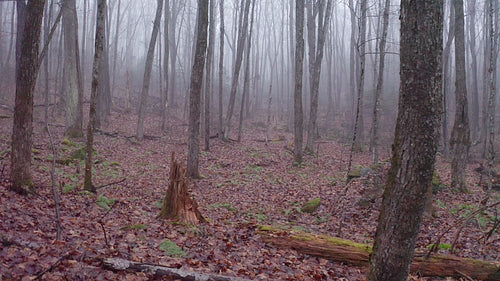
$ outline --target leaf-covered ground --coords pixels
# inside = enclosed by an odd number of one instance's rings
[[[102,128],[107,134],[97,134],[95,138],[95,170],[94,185],[101,186],[96,194],[82,192],[84,162],[78,153],[84,146],[84,140],[64,140],[62,126],[50,126],[59,161],[55,168],[56,188],[60,196],[62,233],[60,241],[56,239],[56,218],[51,176],[53,154],[48,134],[43,129],[44,124],[35,121],[33,172],[37,195],[21,196],[9,191],[11,118],[0,118],[0,166],[1,177],[0,198],[0,280],[31,280],[43,271],[44,280],[148,280],[153,277],[143,273],[113,272],[102,268],[102,257],[120,257],[125,259],[258,280],[364,280],[365,270],[265,244],[253,229],[255,225],[268,224],[342,237],[363,243],[373,242],[384,179],[389,163],[385,161],[364,171],[363,176],[346,183],[346,175],[349,147],[340,136],[322,137],[317,145],[317,155],[305,157],[304,164],[297,168],[292,165],[292,154],[284,147],[292,148],[293,136],[279,124],[273,123],[269,142],[265,143],[265,128],[259,119],[247,120],[241,142],[222,142],[212,138],[210,151],[200,154],[200,172],[203,179],[190,181],[190,190],[207,222],[197,226],[178,224],[157,219],[167,185],[171,153],[175,152],[178,159],[185,161],[187,148],[187,124],[175,118],[170,118],[168,129],[163,135],[159,133],[159,117],[151,115],[146,122],[147,139],[137,143],[133,137],[137,120],[136,113],[114,113]],[[437,172],[443,184],[434,197],[434,217],[424,218],[417,244],[417,251],[423,252],[445,231],[439,252],[447,254],[452,243],[455,247],[454,255],[489,260],[499,260],[500,236],[497,231],[487,235],[498,216],[493,209],[475,217],[461,227],[455,223],[479,207],[486,193],[479,182],[480,174],[474,171],[480,161],[471,160],[467,171],[470,193],[461,194],[450,188],[449,161],[438,156]],[[371,166],[371,154],[364,152],[354,155],[354,168]],[[299,211],[303,203],[314,198],[321,198],[319,209],[311,214]],[[387,142],[381,159],[389,158]],[[500,199],[495,192],[490,202]],[[417,276],[411,276],[412,281],[424,279]],[[59,118],[54,124],[64,124]]]

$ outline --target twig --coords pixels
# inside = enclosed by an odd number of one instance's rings
[[[102,188],[112,185],[121,183],[125,181],[127,179],[125,178],[122,179],[118,181],[113,182],[106,184],[105,184],[95,187],[96,190]]]
[[[34,278],[34,280],[38,280],[39,279],[46,273],[52,270],[63,260],[67,258],[70,254],[69,252],[61,256],[50,266],[46,269],[37,274],[36,278]]]
[[[60,212],[59,199],[56,186],[55,173],[55,168],[57,159],[57,155],[53,141],[48,123],[46,127],[48,133],[50,142],[54,156],[53,157],[51,173],[52,188],[54,197],[56,213],[57,236],[57,240],[60,240],[61,236],[61,227]]]
[[[457,274],[458,273],[462,276],[468,280],[473,281],[475,280],[466,274],[462,272],[457,270]]]
[[[115,201],[107,211],[106,213],[102,215],[98,222],[101,226],[103,230],[104,234],[105,243],[108,248],[110,248],[108,243],[106,231],[103,223],[103,219],[108,215],[113,208],[118,202],[119,201]]]

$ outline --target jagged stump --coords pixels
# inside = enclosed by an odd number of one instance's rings
[[[164,219],[175,220],[184,223],[196,224],[200,222],[204,222],[205,220],[198,209],[198,204],[194,199],[190,197],[188,190],[188,181],[185,177],[185,170],[179,162],[175,161],[175,154],[172,152],[171,163],[171,167],[169,179],[169,183],[166,195],[164,199],[163,205],[158,217]]]

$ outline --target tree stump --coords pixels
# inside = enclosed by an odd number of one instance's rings
[[[185,177],[185,170],[182,165],[175,160],[175,154],[172,152],[171,163],[171,167],[167,192],[163,202],[163,205],[158,217],[162,219],[166,219],[175,220],[184,223],[196,224],[200,222],[204,222],[205,220],[198,209],[198,203],[189,195],[188,188],[188,181]]]

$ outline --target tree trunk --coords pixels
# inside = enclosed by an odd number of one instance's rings
[[[467,185],[465,179],[465,172],[470,144],[470,135],[468,109],[467,92],[466,78],[465,51],[464,16],[463,0],[454,0],[455,16],[455,63],[456,79],[455,86],[456,106],[455,119],[451,137],[450,144],[453,156],[451,165],[452,171],[452,186],[462,192],[467,192]]]
[[[205,79],[205,92],[204,113],[205,117],[204,122],[204,126],[205,130],[204,135],[204,150],[209,152],[210,146],[210,114],[212,90],[212,71],[213,65],[212,63],[214,55],[215,35],[215,0],[210,0],[209,12],[210,16],[209,23],[209,40],[207,52],[206,65],[206,69],[207,73]]]
[[[387,33],[389,22],[389,18],[390,0],[385,0],[385,4],[383,14],[382,33],[379,44],[379,67],[376,88],[374,100],[373,115],[371,135],[371,141],[370,146],[372,154],[372,163],[375,164],[378,162],[378,133],[380,113],[380,101],[383,88],[385,61],[385,49],[386,43]]]
[[[223,87],[223,68],[224,46],[224,33],[225,35],[224,26],[224,0],[220,0],[219,6],[220,12],[220,26],[219,30],[220,34],[219,33],[220,38],[219,51],[219,61],[218,72],[219,84],[218,107],[219,129],[218,134],[219,140],[223,140],[224,131],[223,124]]]
[[[455,28],[455,10],[453,6],[454,5],[450,5],[450,20],[449,27],[446,44],[443,51],[443,76],[442,80],[443,102],[443,122],[442,126],[443,142],[443,154],[447,157],[449,154],[449,150],[448,119],[448,100],[449,82],[450,64],[449,60],[451,52],[451,47],[455,34],[454,32]]]
[[[296,39],[295,62],[295,72],[294,99],[294,159],[293,161],[294,165],[300,165],[303,160],[302,145],[303,147],[303,118],[302,95],[302,82],[303,70],[304,48],[304,40],[303,36],[304,22],[304,0],[296,0]]]
[[[143,84],[140,101],[138,122],[136,134],[136,138],[140,141],[142,141],[144,134],[144,122],[146,111],[147,102],[149,91],[150,79],[151,75],[153,58],[154,54],[154,49],[156,44],[156,40],[158,33],[160,23],[163,0],[157,0],[157,6],[155,18],[147,55],[144,73]]]
[[[224,126],[224,140],[228,141],[229,134],[236,96],[239,75],[241,67],[243,53],[247,36],[248,23],[249,9],[251,1],[249,0],[245,0],[244,11],[242,6],[242,12],[241,17],[243,22],[240,31],[239,29],[237,48],[236,56],[231,86],[230,98]]]
[[[467,0],[468,8],[468,14],[469,18],[467,22],[468,26],[469,36],[469,41],[471,65],[471,84],[472,82],[471,89],[472,104],[471,111],[471,136],[473,141],[477,140],[480,128],[479,121],[479,101],[477,69],[476,30],[476,0]]]
[[[366,58],[365,50],[366,48],[366,25],[367,17],[366,19],[367,7],[367,0],[361,0],[360,9],[361,10],[360,25],[359,27],[360,31],[359,41],[356,47],[358,54],[360,62],[359,77],[357,91],[357,101],[355,117],[354,131],[351,149],[351,154],[355,151],[359,152],[363,150],[362,146],[364,130],[363,121],[363,113],[364,91],[365,64]]]
[[[26,193],[26,187],[31,189],[33,185],[31,170],[31,157],[33,141],[33,96],[36,84],[37,74],[38,54],[44,6],[45,0],[30,0],[26,8],[26,18],[23,26],[22,39],[20,45],[20,51],[16,75],[16,90],[14,114],[12,137],[11,176],[13,190],[19,193]]]
[[[169,179],[169,184],[166,195],[164,199],[163,205],[158,217],[162,219],[169,219],[179,221],[185,223],[196,224],[200,222],[204,222],[205,220],[199,211],[197,203],[190,195],[188,191],[188,181],[185,177],[185,169],[182,168],[182,164],[175,161],[175,154],[172,152],[171,163],[171,167]],[[208,11],[208,0],[198,0],[201,2],[206,1],[206,6],[202,6]],[[206,20],[208,18],[208,14],[205,17]]]
[[[82,113],[83,100],[82,94],[79,89],[79,72],[78,68],[79,64],[79,56],[77,56],[78,43],[77,36],[77,32],[76,1],[74,0],[64,0],[62,5],[63,13],[64,50],[63,88],[65,93],[66,101],[66,128],[65,135],[74,138],[83,137],[82,125]]]
[[[320,75],[322,59],[323,60],[325,36],[329,24],[332,6],[332,1],[328,0],[326,10],[324,10],[324,4],[316,4],[318,10],[317,15],[318,27],[317,42],[315,43],[311,41],[315,41],[314,35],[315,19],[316,11],[309,11],[308,16],[307,24],[308,28],[309,54],[310,74],[310,115],[308,127],[308,134],[305,151],[309,153],[314,153],[314,143],[317,133],[317,118]]]
[[[95,37],[95,46],[94,59],[92,71],[92,79],[91,92],[89,116],[89,120],[87,128],[87,140],[86,147],[85,166],[84,189],[91,192],[96,192],[96,188],[92,183],[92,168],[93,162],[92,158],[94,135],[94,131],[97,124],[97,107],[98,95],[99,77],[100,65],[102,53],[104,49],[105,39],[105,22],[106,0],[98,0]]]
[[[162,96],[161,103],[162,101],[161,108],[161,130],[163,133],[166,129],[166,123],[168,104],[169,96],[168,98],[169,88],[169,77],[168,73],[169,55],[169,27],[168,27],[170,19],[170,9],[169,0],[165,0],[164,18],[164,60],[163,65],[164,71],[165,89],[163,93],[161,93],[161,98]]]
[[[187,172],[187,176],[193,178],[199,178],[198,164],[199,158],[200,113],[201,94],[207,46],[208,11],[208,0],[198,0],[198,9],[197,28],[196,47],[193,66],[192,65],[189,102],[189,116],[188,139],[188,149]]]
[[[357,243],[349,240],[301,231],[275,228],[271,226],[260,226],[257,231],[264,241],[283,248],[290,248],[302,253],[314,256],[325,258],[336,262],[347,263],[352,265],[364,267],[368,266],[369,258],[372,251],[372,245]],[[492,262],[441,255],[431,255],[430,257],[420,256],[414,258],[411,264],[410,271],[424,276],[451,277],[460,278],[464,275],[477,279],[496,280],[500,277],[500,267],[496,264]],[[379,279],[377,280],[396,280],[395,279]]]
[[[419,1],[403,0],[401,4],[400,81],[401,81],[399,105],[391,165],[388,175],[382,203],[368,275],[368,280],[406,280],[414,252],[415,243],[419,230],[429,185],[432,181],[436,154],[439,142],[439,130],[441,122],[442,98],[442,66],[441,62],[442,50],[443,0],[423,0]]]
[[[245,66],[244,81],[242,99],[240,109],[239,123],[238,130],[238,137],[237,139],[239,143],[241,140],[243,120],[245,111],[245,103],[248,103],[249,89],[250,63],[251,45],[252,35],[254,20],[255,0],[252,1],[252,6],[251,19],[250,28],[246,50]]]

